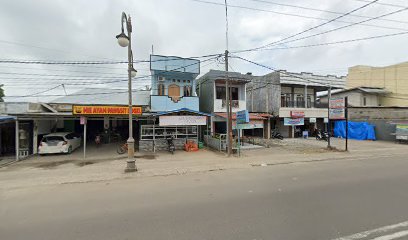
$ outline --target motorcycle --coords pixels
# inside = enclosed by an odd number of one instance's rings
[[[117,149],[117,153],[119,154],[123,154],[127,152],[128,150],[128,144],[126,143],[119,145]]]
[[[170,154],[174,154],[175,148],[174,142],[173,139],[174,139],[173,135],[169,135],[171,136],[167,136],[166,138],[168,146],[168,151],[172,153]]]
[[[318,129],[316,135],[316,140],[323,140],[328,141],[328,139],[329,137],[327,132],[325,131],[321,131],[323,130]]]
[[[272,134],[272,138],[277,139],[283,140],[283,136],[275,129],[276,130],[273,130]]]

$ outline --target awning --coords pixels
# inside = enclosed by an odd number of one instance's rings
[[[0,123],[3,123],[13,121],[15,120],[15,117],[11,116],[0,116]]]
[[[159,116],[168,115],[176,113],[186,113],[199,115],[204,116],[213,116],[210,114],[206,113],[189,109],[187,108],[182,108],[180,109],[168,111],[158,112],[153,114],[153,116]]]
[[[267,119],[266,115],[265,117],[260,114],[256,113],[249,113],[249,119],[252,120],[267,120]],[[223,118],[227,118],[227,113],[215,113],[215,115]],[[236,120],[236,113],[232,113],[232,120]]]

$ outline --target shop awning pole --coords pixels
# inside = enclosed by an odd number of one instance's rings
[[[83,157],[85,160],[86,156],[86,148],[87,132],[87,119],[85,119],[84,126],[84,134],[83,132],[84,138],[84,148]]]
[[[16,117],[15,124],[15,139],[16,161],[19,161],[19,122],[17,118]]]

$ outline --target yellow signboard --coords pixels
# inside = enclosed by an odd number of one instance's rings
[[[125,106],[104,106],[84,105],[73,105],[72,108],[73,115],[125,115],[129,114],[129,107]],[[142,113],[142,108],[140,107],[133,107],[132,110],[132,114],[135,115],[141,115]]]

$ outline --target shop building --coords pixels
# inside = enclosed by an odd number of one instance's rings
[[[222,134],[226,134],[227,128],[227,118],[226,87],[225,83],[227,78],[226,72],[218,70],[211,70],[198,79],[197,90],[200,100],[200,110],[212,115],[209,132],[212,136]],[[251,74],[243,74],[236,72],[228,72],[229,89],[231,97],[232,123],[233,135],[237,136],[236,123],[236,118],[235,116],[238,111],[247,110],[246,95],[246,85],[250,82],[253,77]],[[265,123],[268,119],[268,117],[259,115],[260,114],[249,113],[249,118],[250,122],[244,125],[240,126],[241,136],[264,136],[264,127]]]
[[[324,129],[328,116],[327,104],[319,102],[317,98],[317,93],[328,90],[330,85],[333,90],[344,88],[345,82],[345,77],[339,77],[331,75],[323,76],[310,73],[295,73],[284,71],[277,71],[260,77],[253,77],[252,82],[248,84],[247,92],[248,96],[247,106],[250,112],[265,113],[270,114],[270,123],[269,128],[280,132],[283,137],[293,137],[302,136],[303,131],[307,131],[311,135],[315,128]],[[267,137],[270,138],[270,130]]]
[[[129,124],[128,119],[128,89],[87,88],[70,95],[59,98],[47,103],[14,103],[8,102],[0,104],[1,148],[2,154],[15,154],[19,158],[36,154],[42,136],[55,132],[75,132],[82,135],[85,141],[92,145],[96,136],[101,136],[103,143],[119,144],[119,142],[125,142],[128,137]],[[199,111],[199,99],[195,92],[196,78],[200,72],[200,60],[190,59],[171,56],[164,56],[152,55],[150,68],[152,75],[151,90],[133,90],[132,94],[133,110],[133,135],[135,139],[135,148],[144,151],[155,151],[167,149],[166,137],[173,135],[176,149],[181,149],[188,140],[198,142],[201,128],[205,129],[211,115]]]
[[[199,112],[199,98],[196,93],[196,78],[200,73],[200,61],[195,59],[184,58],[173,56],[169,56],[151,55],[151,63],[150,68],[152,76],[151,84],[150,109],[149,121],[141,126],[139,148],[143,151],[158,151],[167,149],[167,137],[173,136],[176,149],[182,149],[188,140],[198,143],[201,129],[205,129],[210,114]]]
[[[278,71],[280,76],[281,96],[279,114],[279,119],[276,123],[275,127],[279,130],[284,137],[301,137],[303,132],[307,131],[309,135],[313,134],[315,129],[325,129],[328,118],[328,105],[318,101],[317,96],[317,92],[327,91],[331,86],[332,90],[339,89],[343,89],[346,81],[346,77],[331,75],[319,75],[303,72],[299,73],[295,73],[284,71]]]

